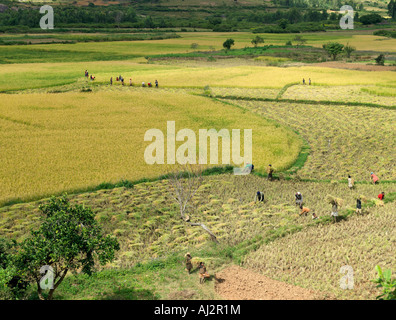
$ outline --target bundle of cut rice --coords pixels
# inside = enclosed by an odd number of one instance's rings
[[[326,198],[327,202],[333,205],[336,204],[341,207],[343,205],[344,201],[343,199],[335,197],[331,195],[327,195]]]
[[[367,202],[367,198],[363,195],[360,195],[358,198],[365,203]]]

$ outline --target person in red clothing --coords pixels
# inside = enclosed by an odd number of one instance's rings
[[[372,183],[375,184],[377,184],[379,180],[379,179],[372,171],[371,173]]]
[[[385,193],[383,192],[379,194],[378,197],[380,200],[383,200],[385,195]]]

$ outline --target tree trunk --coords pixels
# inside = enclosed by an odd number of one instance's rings
[[[65,276],[68,271],[68,269],[65,269],[63,272],[63,273],[58,281],[54,285],[53,289],[50,289],[48,297],[48,300],[52,300],[53,298],[53,294],[55,290],[63,280]]]
[[[206,226],[207,225],[205,225],[201,223],[197,223],[187,222],[192,226],[199,226],[203,228],[211,237],[212,241],[217,242],[215,243],[219,243],[216,237]]]
[[[45,300],[44,296],[42,294],[42,290],[40,286],[40,281],[37,281],[38,291],[38,295],[40,300]]]

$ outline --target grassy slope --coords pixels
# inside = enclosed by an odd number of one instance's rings
[[[353,261],[355,270],[364,269],[366,277],[370,266],[389,260],[392,240],[380,235],[393,226],[388,223],[395,212],[394,204],[390,201],[383,207],[375,207],[377,194],[384,189],[389,200],[395,199],[390,193],[393,189],[393,185],[358,185],[355,191],[346,190],[346,184],[307,183],[290,181],[270,182],[256,176],[246,176],[221,175],[205,178],[204,184],[193,201],[189,211],[193,220],[205,223],[219,237],[220,245],[214,246],[205,232],[197,227],[189,227],[181,223],[173,201],[168,193],[166,181],[139,184],[132,189],[122,188],[72,195],[70,201],[92,207],[105,232],[116,235],[122,247],[116,260],[103,271],[90,278],[83,275],[71,276],[59,288],[57,299],[138,299],[169,298],[169,294],[175,291],[187,290],[195,292],[194,299],[209,299],[216,298],[213,288],[213,281],[199,287],[196,275],[187,275],[183,270],[183,254],[187,251],[205,261],[211,274],[232,263],[242,263],[259,269],[261,252],[281,248],[289,251],[288,237],[281,241],[280,248],[275,240],[292,233],[298,233],[290,239],[306,239],[306,235],[314,234],[309,242],[313,246],[328,245],[330,241],[322,242],[316,233],[327,234],[342,231],[343,239],[334,237],[345,250],[350,247],[349,241],[353,241],[359,249],[351,248],[347,254]],[[22,239],[31,227],[36,227],[39,220],[38,206],[41,202],[18,204],[0,209],[0,236]],[[336,285],[328,286],[329,282],[318,275],[322,271],[315,269],[313,278],[296,270],[298,275],[297,284],[306,286],[311,278],[315,289],[333,293]],[[331,206],[322,200],[328,193],[344,199],[345,205],[340,211],[342,221],[336,227],[331,225],[329,215]],[[314,223],[310,217],[300,217],[293,201],[296,190],[302,191],[305,201],[305,205],[316,212],[320,218]],[[365,217],[357,217],[353,214],[356,197],[363,193],[369,200],[363,210]],[[338,277],[339,264],[345,263],[343,254],[332,254],[334,260],[327,262],[327,268],[336,270],[330,279]],[[256,189],[264,190],[266,201],[265,205],[252,202]],[[367,281],[359,275],[359,280],[363,281],[366,289],[354,293],[353,298],[374,298],[367,293]],[[365,239],[378,239],[359,243],[357,235],[363,230]],[[277,256],[273,254],[267,264],[274,269]],[[287,281],[294,282],[280,271],[275,275]],[[299,248],[309,251],[311,247],[298,244]],[[337,251],[337,247],[329,245],[326,250]],[[361,254],[362,259],[354,258],[356,254]],[[380,238],[381,246],[376,245]]]

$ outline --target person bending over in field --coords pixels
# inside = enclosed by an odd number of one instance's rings
[[[142,87],[145,87],[145,82],[142,82]]]
[[[315,212],[312,212],[312,218],[313,220],[318,219],[318,217]]]
[[[354,185],[354,179],[350,177],[352,176],[348,175],[348,185],[349,189],[353,189]]]
[[[310,209],[306,207],[303,207],[301,204],[300,206],[300,210],[301,210],[300,212],[300,216],[305,215],[306,217],[309,211],[310,213]]]
[[[199,276],[200,282],[201,284],[205,282],[205,279],[210,277],[210,276],[207,272],[206,268],[203,262],[200,262],[198,267],[199,269]]]
[[[376,175],[372,172],[371,171],[371,176],[372,182],[373,184],[377,184],[379,182],[379,178],[376,176],[378,175]]]
[[[356,210],[356,214],[361,214],[362,212],[362,208],[361,199],[359,196],[357,199]]]
[[[378,197],[380,200],[383,200],[385,196],[385,193],[383,192],[379,194]]]
[[[188,251],[185,256],[185,259],[186,269],[188,272],[190,274],[193,267],[192,262],[192,258],[190,253]]]
[[[254,201],[256,202],[258,200],[260,202],[264,202],[264,193],[259,191],[256,192],[258,193],[256,193]]]

